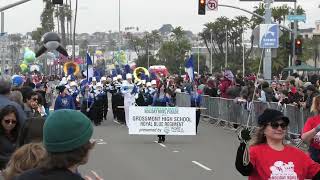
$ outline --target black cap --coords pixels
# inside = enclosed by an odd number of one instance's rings
[[[270,122],[279,121],[277,120],[282,120],[286,123],[289,124],[289,118],[283,115],[283,113],[277,110],[273,109],[266,109],[258,118],[258,125],[261,126],[265,125]]]
[[[59,92],[60,93],[61,93],[65,90],[66,86],[62,85],[58,86],[56,88]]]
[[[307,86],[306,90],[312,91],[316,91],[316,89],[314,85],[310,85],[308,86]]]

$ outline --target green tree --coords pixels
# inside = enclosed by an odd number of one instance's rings
[[[158,54],[159,60],[160,63],[164,65],[168,68],[170,72],[176,73],[180,73],[182,69],[184,69],[185,60],[187,56],[186,55],[191,49],[191,45],[188,39],[186,38],[185,33],[181,27],[177,27],[172,30],[172,39],[166,42],[163,42]]]
[[[44,4],[45,2],[45,7],[41,15],[41,25],[44,31],[45,32],[49,32],[54,30],[54,22],[53,18],[54,6],[51,1],[52,0],[43,0]]]
[[[221,17],[217,18],[215,22],[210,22],[204,25],[205,27],[200,35],[210,54],[211,54],[211,45],[212,47],[212,58],[214,59],[213,66],[214,70],[218,70],[222,67],[224,67],[226,51],[226,40],[228,39],[228,67],[234,70],[240,69],[241,60],[242,54],[242,36],[245,30],[247,30],[251,25],[248,18],[243,16],[239,16],[232,19],[225,17]],[[248,58],[251,51],[246,52],[246,57]],[[212,44],[211,41],[211,33],[212,35]]]

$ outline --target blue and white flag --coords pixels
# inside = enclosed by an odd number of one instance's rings
[[[89,54],[87,52],[86,55],[87,69],[84,73],[84,75],[88,76],[87,77],[87,81],[88,80],[94,76],[94,73],[92,60]]]
[[[187,61],[185,65],[185,70],[188,75],[190,82],[193,82],[194,78],[194,66],[193,55],[191,55],[189,59]]]

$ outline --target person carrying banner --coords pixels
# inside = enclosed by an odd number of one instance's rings
[[[197,85],[195,84],[193,84],[192,92],[191,90],[189,90],[191,105],[191,107],[195,107],[197,108],[196,113],[196,134],[198,131],[198,127],[200,120],[201,110],[199,109],[201,105],[202,99],[201,93],[202,94],[201,90],[198,90]]]
[[[320,165],[312,160],[305,152],[295,147],[285,144],[284,142],[289,122],[288,116],[287,118],[279,111],[272,109],[266,109],[258,119],[258,128],[251,146],[247,150],[247,144],[250,139],[250,131],[247,129],[242,130],[239,137],[241,143],[238,149],[235,164],[237,170],[244,176],[248,176],[250,180],[275,179],[320,179]]]
[[[168,93],[167,94],[167,89],[164,84],[160,84],[158,88],[158,90],[155,95],[154,94],[152,106],[172,106],[172,99]],[[158,143],[161,143],[165,142],[165,135],[158,135]]]

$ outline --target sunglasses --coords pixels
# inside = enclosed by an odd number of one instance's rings
[[[273,129],[278,129],[279,125],[283,130],[287,129],[288,125],[287,123],[280,123],[276,122],[272,122],[269,124],[272,128]]]
[[[38,98],[32,98],[33,101],[38,101]]]
[[[16,124],[17,122],[17,121],[12,119],[10,120],[11,119],[7,119],[3,121],[7,124],[11,124],[9,123],[13,124]]]

